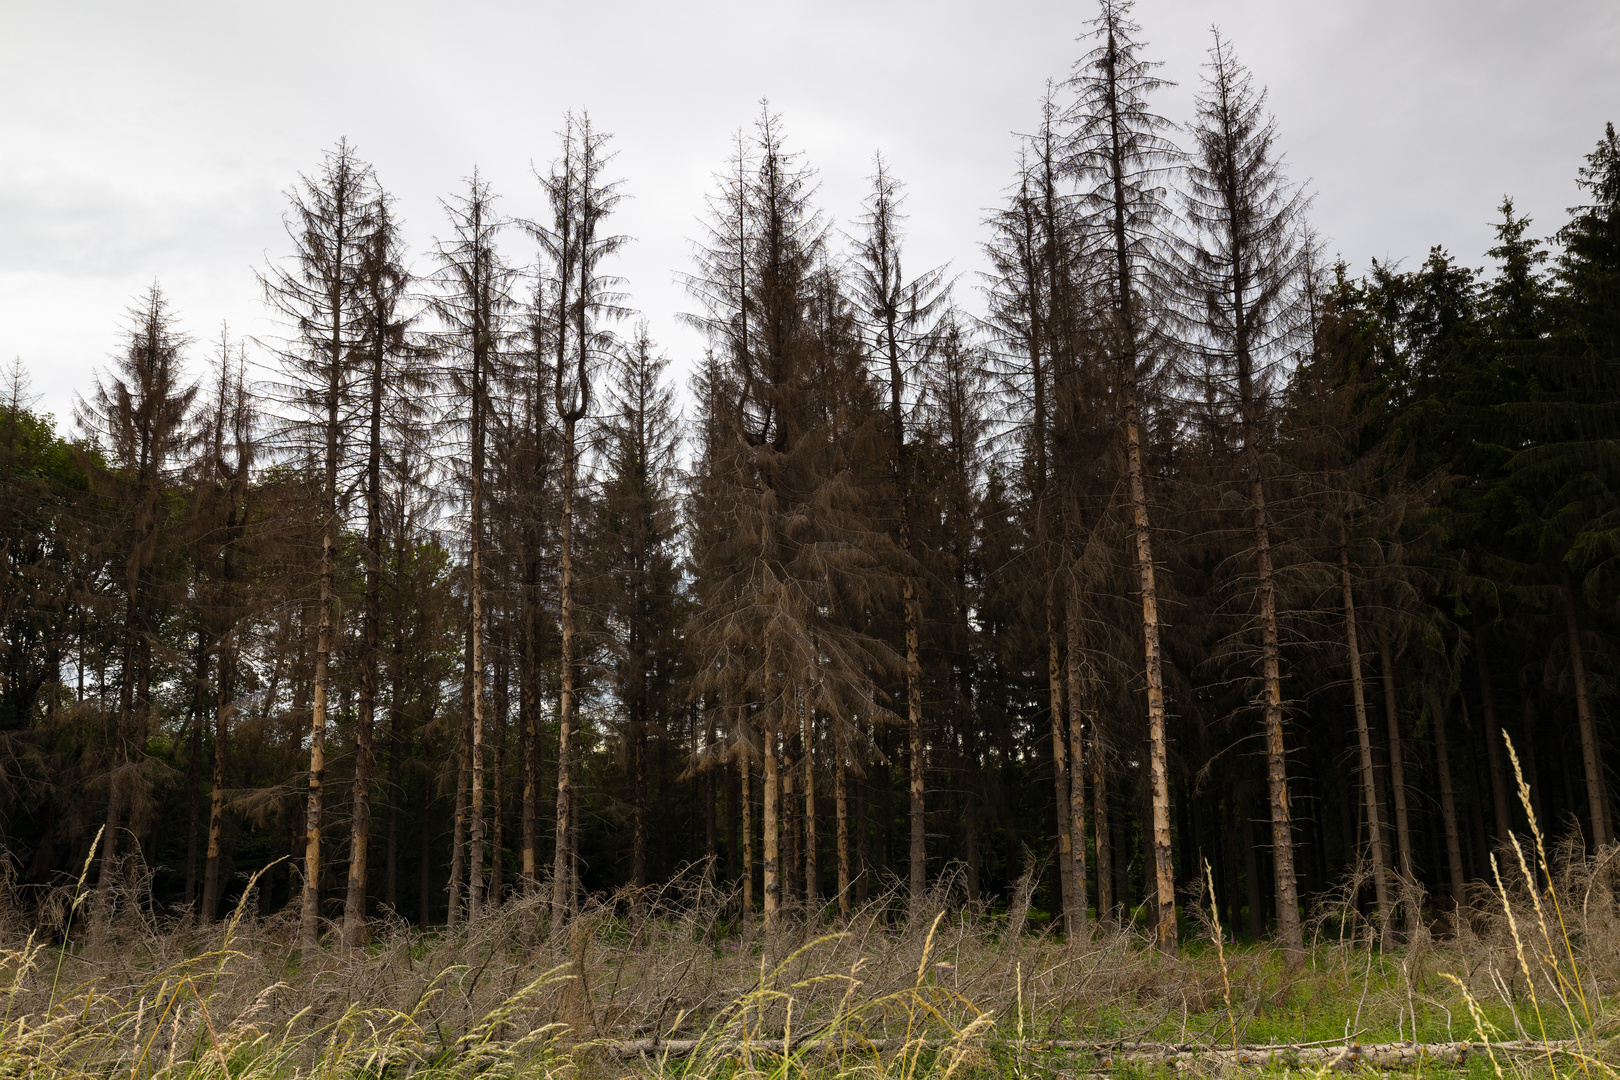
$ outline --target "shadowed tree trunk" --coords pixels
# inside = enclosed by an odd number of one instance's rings
[[[1398,714],[1392,650],[1387,633],[1379,635],[1380,662],[1390,755],[1390,775],[1402,882],[1405,890],[1416,888],[1405,777],[1404,749]],[[1408,935],[1415,933],[1422,914],[1416,904],[1403,899]]]
[[[1387,951],[1393,946],[1393,914],[1390,907],[1384,830],[1381,823],[1381,803],[1376,790],[1356,615],[1346,537],[1341,524],[1340,551],[1340,580],[1358,745],[1363,798],[1373,869],[1381,948]]]
[[[1578,726],[1584,767],[1592,835],[1593,849],[1598,849],[1609,843],[1612,834],[1603,764],[1587,684],[1584,651],[1581,643],[1575,590],[1567,570],[1562,572],[1561,597],[1574,686]]]
[[[1087,913],[1087,871],[1085,849],[1085,789],[1083,739],[1084,718],[1088,713],[1089,695],[1083,681],[1083,662],[1080,637],[1079,585],[1070,574],[1067,581],[1066,596],[1067,672],[1069,702],[1068,735],[1070,796],[1069,800],[1072,861],[1070,875],[1073,892],[1070,907],[1074,914],[1070,931],[1078,941],[1088,936]]]

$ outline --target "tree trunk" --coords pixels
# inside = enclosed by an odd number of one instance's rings
[[[1047,641],[1048,695],[1054,782],[1054,806],[1057,834],[1060,909],[1063,913],[1065,933],[1072,938],[1079,933],[1078,921],[1073,910],[1074,887],[1072,880],[1074,862],[1070,824],[1072,812],[1068,763],[1068,743],[1064,725],[1061,657],[1055,595],[1056,580],[1049,583],[1045,601]]]
[[[741,817],[740,823],[743,894],[743,915],[745,923],[752,920],[754,911],[754,884],[753,861],[754,857],[752,808],[751,773],[750,763],[745,755],[738,758],[740,789]]]
[[[324,742],[327,719],[328,675],[333,626],[335,505],[329,500],[327,521],[323,530],[317,641],[313,678],[310,759],[305,821],[304,877],[299,936],[301,952],[305,963],[313,962],[318,948],[319,894],[321,863],[322,786],[324,778]]]
[[[647,778],[646,759],[646,729],[647,697],[645,688],[639,680],[632,705],[630,758],[632,787],[632,836],[631,885],[638,897],[647,884],[647,845],[648,841],[646,807]]]
[[[224,815],[224,787],[227,756],[230,702],[234,678],[234,656],[230,642],[221,642],[218,684],[216,688],[216,701],[211,793],[200,918],[206,922],[216,920],[221,894],[221,850]]]
[[[494,686],[494,743],[491,749],[490,819],[491,823],[489,875],[485,890],[484,906],[486,911],[498,909],[503,901],[504,873],[503,862],[504,838],[504,778],[508,708],[508,679],[506,642],[503,636],[497,647],[496,678]]]
[[[779,802],[780,835],[779,870],[782,887],[781,892],[784,909],[794,909],[802,895],[800,887],[800,831],[802,823],[797,811],[796,792],[797,763],[792,750],[797,739],[792,730],[798,726],[795,722],[784,734],[782,741],[783,750],[778,771],[780,789]]]
[[[1567,570],[1562,572],[1562,597],[1575,693],[1578,725],[1581,744],[1593,838],[1593,849],[1597,850],[1609,843],[1612,835],[1603,763],[1587,686],[1584,653],[1581,643],[1575,590]]]
[[[449,885],[448,885],[446,928],[454,932],[461,922],[461,901],[466,869],[467,800],[470,766],[470,733],[467,715],[464,711],[462,723],[458,725],[459,736],[456,761],[457,777],[453,815],[452,850]]]
[[[1093,829],[1096,840],[1097,911],[1099,921],[1105,925],[1112,925],[1116,900],[1113,888],[1113,874],[1107,777],[1103,742],[1099,719],[1094,715],[1092,723],[1090,764],[1092,777],[1093,815]]]
[[[199,832],[201,827],[201,798],[200,777],[203,742],[202,738],[204,709],[203,698],[207,678],[208,656],[203,630],[199,625],[197,632],[195,670],[192,692],[190,742],[187,767],[188,813],[186,866],[183,893],[183,905],[194,910],[197,901]]]
[[[476,925],[481,918],[484,894],[485,820],[484,709],[483,602],[481,517],[476,508],[481,500],[481,486],[475,474],[473,482],[474,519],[472,527],[469,579],[471,599],[467,681],[470,685],[470,796],[468,874],[468,927]]]
[[[369,382],[369,438],[365,484],[366,520],[362,643],[350,836],[350,857],[341,938],[344,948],[358,949],[364,942],[371,818],[371,790],[374,765],[373,736],[378,679],[378,655],[381,613],[382,508],[381,504],[382,428],[384,381],[384,355],[380,334],[374,347]]]
[[[1291,797],[1288,790],[1280,678],[1280,654],[1274,579],[1264,487],[1251,424],[1244,424],[1256,555],[1261,625],[1261,662],[1265,699],[1264,713],[1267,756],[1267,772],[1276,905],[1278,913],[1278,933],[1287,962],[1296,967],[1304,962],[1303,931],[1300,923],[1293,837]]]
[[[1464,879],[1460,832],[1458,826],[1446,730],[1446,708],[1442,707],[1434,712],[1434,738],[1440,793],[1440,801],[1452,900],[1454,930],[1460,931],[1464,893]]]
[[[1505,843],[1510,836],[1512,815],[1503,761],[1504,747],[1489,666],[1484,644],[1484,620],[1476,615],[1475,622],[1475,650],[1484,718],[1484,730],[1487,752],[1486,756],[1492,793],[1497,843]]]
[[[1372,859],[1381,948],[1387,951],[1393,947],[1393,927],[1388,888],[1388,869],[1381,818],[1381,803],[1377,796],[1353,591],[1345,532],[1341,524],[1340,565],[1340,580],[1345,620],[1346,637],[1362,780],[1362,792]]]
[[[847,791],[847,772],[843,739],[836,723],[833,729],[834,781],[838,907],[841,922],[846,924],[851,912],[851,877],[849,823]]]
[[[572,840],[575,827],[572,817],[573,803],[573,736],[575,721],[575,680],[576,650],[574,617],[572,532],[573,528],[573,504],[576,470],[575,421],[570,411],[564,422],[564,468],[559,553],[559,620],[561,633],[559,727],[559,745],[553,883],[551,910],[553,938],[558,940],[571,913],[573,889]]]
[[[924,795],[924,749],[919,629],[921,614],[915,579],[908,574],[904,586],[907,688],[909,793],[909,899],[913,910],[919,910],[926,894],[926,825]],[[909,514],[902,514],[902,544],[909,555]]]
[[[802,744],[804,803],[804,894],[806,917],[819,922],[820,909],[818,844],[815,784],[814,727],[813,711],[807,700],[802,707]]]
[[[1155,577],[1134,384],[1130,386],[1125,419],[1128,479],[1143,625],[1148,712],[1149,764],[1153,866],[1157,914],[1156,941],[1161,952],[1172,957],[1178,951],[1171,841],[1165,707]],[[1284,933],[1284,952],[1292,953],[1292,937]],[[1283,858],[1278,859],[1279,888],[1284,883]],[[1297,912],[1287,918],[1297,927]],[[1291,879],[1291,858],[1287,867]]]
[[[1069,708],[1068,723],[1070,797],[1069,804],[1072,860],[1070,874],[1072,893],[1070,905],[1072,941],[1078,942],[1086,939],[1089,931],[1088,922],[1087,870],[1085,847],[1085,787],[1083,750],[1085,705],[1090,697],[1083,683],[1083,662],[1080,637],[1078,585],[1070,574],[1066,590],[1067,667]]]
[[[384,902],[391,912],[398,914],[399,829],[400,825],[402,789],[404,702],[404,680],[402,646],[402,641],[395,646],[391,676],[389,713],[388,808],[385,849]]]
[[[539,606],[536,602],[538,568],[532,554],[525,566],[526,579],[521,602],[523,618],[520,713],[523,780],[521,818],[520,862],[524,895],[533,895],[538,889],[538,816],[539,780],[536,759],[539,753],[540,671],[538,654]],[[532,535],[530,541],[531,553],[536,545]]]
[[[1389,747],[1390,771],[1401,873],[1404,888],[1408,893],[1416,887],[1412,855],[1412,846],[1406,790],[1404,752],[1398,714],[1392,650],[1387,633],[1379,636],[1380,660]],[[1416,933],[1421,914],[1416,904],[1403,900],[1408,934]]]
[[[763,845],[764,928],[768,934],[776,929],[779,909],[782,900],[779,870],[779,812],[780,782],[775,733],[767,731],[763,740],[763,807],[762,811]]]

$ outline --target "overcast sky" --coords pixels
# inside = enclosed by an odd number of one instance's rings
[[[289,250],[281,222],[287,188],[341,136],[349,137],[395,196],[418,254],[444,229],[439,200],[478,164],[513,217],[540,216],[543,204],[530,167],[550,161],[564,109],[588,107],[598,127],[614,133],[627,195],[615,225],[636,239],[618,264],[655,336],[684,367],[702,345],[674,316],[691,307],[673,277],[689,267],[690,238],[731,135],[768,99],[821,177],[820,203],[836,224],[854,220],[878,148],[910,189],[909,269],[950,262],[972,286],[987,212],[1011,180],[1018,132],[1032,129],[1045,80],[1064,77],[1083,48],[1074,41],[1093,11],[1089,1],[725,3],[713,2],[227,2],[0,0],[0,357],[22,356],[44,407],[66,425],[73,395],[118,346],[122,310],[153,280],[162,282],[187,333],[205,341],[228,319],[235,333],[273,334],[260,305],[253,269]],[[1620,4],[1612,0],[1141,0],[1134,14],[1164,74],[1180,83],[1157,102],[1171,120],[1187,121],[1213,21],[1269,91],[1293,177],[1313,183],[1316,228],[1358,270],[1374,257],[1418,262],[1435,243],[1480,266],[1501,195],[1510,193],[1541,235],[1556,229],[1577,197],[1573,176],[1609,119],[1620,120]],[[532,262],[530,244],[515,231],[505,243],[512,261]]]

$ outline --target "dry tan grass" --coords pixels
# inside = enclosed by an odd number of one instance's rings
[[[737,901],[696,867],[649,894],[599,897],[554,941],[542,902],[513,900],[467,931],[422,933],[381,919],[363,951],[325,950],[313,966],[301,965],[291,915],[258,916],[246,902],[221,926],[153,913],[136,878],[105,917],[95,917],[80,881],[26,911],[12,903],[0,932],[0,1077],[158,1076],[501,1075],[842,1075],[1035,1074],[1036,1063],[1101,1044],[1121,1063],[1132,1054],[1223,1050],[1227,1066],[1252,1059],[1244,1047],[1392,1039],[1486,1043],[1501,1071],[1614,1076],[1605,1049],[1620,970],[1614,851],[1587,858],[1576,845],[1546,852],[1537,835],[1524,853],[1505,851],[1499,888],[1481,896],[1457,936],[1440,942],[1423,935],[1392,954],[1371,948],[1378,935],[1346,893],[1320,907],[1308,967],[1290,972],[1271,948],[1189,947],[1181,960],[1167,960],[1131,930],[1101,929],[1079,947],[1030,929],[1020,908],[994,916],[962,904],[947,877],[923,911],[906,914],[896,892],[880,897],[839,928],[819,919],[790,918],[772,935],[727,921]],[[1559,1055],[1533,1051],[1548,1040],[1567,1040]],[[1087,1050],[1074,1064],[1091,1067],[1101,1058]],[[69,949],[45,944],[66,929]]]

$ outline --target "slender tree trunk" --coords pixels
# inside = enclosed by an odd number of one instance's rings
[[[538,567],[532,553],[537,544],[531,534],[529,547],[531,554],[526,563],[522,607],[523,620],[520,712],[521,746],[523,776],[520,862],[524,895],[532,895],[538,890],[538,824],[539,779],[536,761],[539,751],[540,679],[541,675],[538,656],[539,606],[536,600],[538,585]]]
[[[401,811],[404,707],[404,681],[402,641],[395,646],[391,676],[389,711],[388,810],[385,853],[384,902],[391,912],[398,913],[399,828]]]
[[[638,686],[636,699],[632,706],[631,736],[632,808],[632,846],[631,885],[638,893],[647,885],[647,842],[646,798],[647,780],[646,755],[646,719],[647,705],[645,687]]]
[[[469,716],[463,711],[462,721],[458,726],[458,744],[456,760],[457,780],[453,813],[452,850],[449,882],[447,892],[446,928],[454,932],[461,923],[463,885],[466,873],[467,799],[470,783],[470,746],[471,740]]]
[[[814,736],[813,711],[806,700],[802,709],[802,744],[804,800],[804,899],[807,918],[818,921],[820,912],[818,842],[816,812]]]
[[[743,915],[745,922],[752,921],[754,910],[754,843],[752,813],[751,768],[747,756],[738,758],[740,789],[741,818],[740,822],[743,895]]]
[[[1486,757],[1493,799],[1496,834],[1495,838],[1498,843],[1506,842],[1511,832],[1511,810],[1503,760],[1504,748],[1488,660],[1484,644],[1484,620],[1476,615],[1475,624],[1475,650],[1482,702],[1487,753]]]
[[[836,833],[837,888],[840,922],[846,924],[851,912],[851,877],[849,823],[847,788],[847,774],[844,743],[839,727],[835,724],[833,729],[834,785]]]
[[[318,947],[319,897],[321,862],[322,787],[324,779],[324,742],[327,723],[328,676],[333,626],[335,500],[328,500],[327,522],[323,530],[317,641],[313,678],[310,759],[305,821],[304,877],[300,924],[300,947],[305,963],[314,962]],[[329,485],[329,494],[336,485]]]
[[[425,927],[431,921],[431,848],[432,830],[429,818],[432,801],[430,790],[431,784],[424,781],[420,786],[418,809],[419,855],[418,880],[418,924]]]
[[[718,829],[717,825],[718,775],[712,768],[701,772],[702,782],[701,794],[703,809],[703,819],[705,838],[705,858],[709,861],[711,872],[718,857]],[[714,709],[703,709],[705,726],[704,747],[713,747],[716,737]],[[692,704],[693,709],[699,708],[699,703],[695,700]]]
[[[779,859],[778,863],[781,883],[781,898],[785,909],[795,908],[801,896],[798,878],[800,870],[800,819],[795,798],[797,768],[793,753],[797,723],[793,723],[784,730],[782,741],[783,752],[778,768],[780,792],[778,805],[781,835]]]
[[[1061,911],[1064,916],[1064,930],[1071,940],[1079,934],[1079,922],[1073,909],[1074,886],[1073,882],[1074,860],[1070,827],[1072,811],[1068,762],[1068,743],[1064,726],[1062,668],[1055,593],[1056,579],[1049,583],[1045,601],[1049,709],[1054,783],[1054,807],[1057,830],[1057,847]]]
[[[558,774],[552,904],[552,934],[559,937],[571,914],[573,888],[572,841],[575,828],[573,820],[573,737],[575,721],[575,674],[576,654],[573,584],[573,503],[576,472],[575,421],[570,411],[564,422],[564,468],[559,553],[559,595],[561,639],[561,675]]]
[[[194,910],[197,900],[199,835],[202,823],[200,774],[203,749],[204,704],[203,699],[207,679],[208,657],[203,629],[199,625],[197,632],[195,667],[191,711],[191,732],[187,772],[188,804],[187,852],[183,899],[185,906]]]
[[[494,688],[494,741],[491,751],[490,818],[491,822],[489,876],[485,891],[485,910],[497,910],[503,902],[504,877],[503,854],[505,817],[504,782],[507,724],[509,700],[506,638],[503,634],[497,646],[496,677]]]
[[[1578,725],[1584,765],[1594,850],[1601,848],[1610,842],[1612,834],[1603,764],[1587,685],[1584,653],[1581,643],[1575,591],[1570,575],[1563,570],[1561,592],[1575,693]]]
[[[1392,649],[1387,634],[1379,635],[1380,662],[1389,746],[1390,772],[1401,873],[1405,891],[1413,890],[1416,882],[1413,866],[1412,846],[1406,790],[1404,752],[1398,714]],[[1415,904],[1403,900],[1408,934],[1416,933],[1421,913]]]
[[[1085,847],[1085,783],[1083,750],[1085,705],[1090,701],[1083,683],[1083,661],[1081,648],[1078,586],[1071,574],[1066,589],[1067,669],[1069,705],[1068,728],[1069,753],[1071,862],[1070,880],[1073,890],[1071,904],[1074,941],[1082,941],[1088,936],[1087,869]]]
[[[1156,937],[1160,951],[1169,956],[1177,952],[1177,936],[1171,842],[1165,706],[1155,576],[1145,486],[1137,406],[1133,385],[1129,392],[1125,422],[1128,477],[1143,623],[1147,688],[1152,852],[1157,914]],[[1291,935],[1284,933],[1284,952],[1292,952]],[[1290,859],[1287,868],[1290,882],[1292,868]],[[1279,868],[1279,883],[1283,881],[1284,871]],[[1297,926],[1297,911],[1290,921]]]
[[[1259,454],[1251,424],[1245,422],[1245,436],[1257,570],[1261,628],[1261,663],[1265,700],[1264,713],[1267,756],[1267,773],[1279,938],[1288,962],[1296,967],[1304,961],[1302,928],[1300,924],[1290,794],[1288,789],[1280,675],[1280,653],[1274,575],[1269,538],[1269,527]]]
[[[484,898],[485,824],[485,765],[484,761],[485,711],[483,582],[481,530],[481,483],[475,472],[473,480],[473,523],[471,531],[470,587],[471,599],[467,680],[470,685],[470,797],[468,875],[468,926],[476,925],[481,918]]]
[[[1090,766],[1092,775],[1093,825],[1096,843],[1097,907],[1099,923],[1112,925],[1116,900],[1113,890],[1113,875],[1107,777],[1105,765],[1104,744],[1098,718],[1094,715],[1092,724]]]
[[[1393,927],[1388,888],[1388,865],[1384,844],[1384,832],[1381,822],[1381,800],[1377,797],[1356,616],[1347,544],[1341,527],[1340,562],[1340,580],[1345,619],[1346,637],[1362,779],[1362,790],[1373,868],[1381,948],[1387,951],[1393,947]]]
[[[217,918],[221,889],[221,859],[224,812],[224,787],[227,758],[230,700],[234,678],[234,647],[228,640],[221,643],[218,685],[216,689],[215,725],[212,770],[212,782],[200,917],[204,921],[212,921]]]
[[[904,584],[907,690],[909,788],[909,896],[912,909],[919,910],[926,893],[926,823],[924,797],[924,748],[919,628],[921,614],[915,579],[908,573]],[[902,512],[902,546],[910,554],[909,513]]]
[[[1440,793],[1440,803],[1445,839],[1453,914],[1453,930],[1460,932],[1464,897],[1464,876],[1460,832],[1458,826],[1446,729],[1446,710],[1443,706],[1434,713],[1434,738]]]
[[[767,933],[776,929],[782,894],[779,870],[779,811],[780,783],[778,759],[774,733],[767,731],[763,740],[763,806],[762,811],[763,847],[764,926]]]

